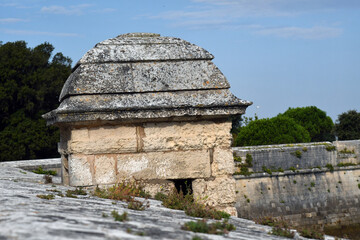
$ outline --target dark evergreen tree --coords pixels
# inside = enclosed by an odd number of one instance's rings
[[[339,115],[335,125],[335,132],[339,140],[351,140],[360,139],[360,113],[355,110],[350,110],[347,112],[345,112]]]
[[[239,132],[235,140],[235,146],[242,146],[265,145],[276,144],[293,143],[310,142],[310,136],[306,129],[300,125],[296,123],[294,119],[282,116],[278,116],[270,119],[264,119],[254,120],[250,122],[245,126],[240,128]]]
[[[309,132],[312,142],[327,141],[332,141],[336,139],[333,133],[334,124],[331,118],[327,116],[325,112],[314,106],[310,106],[306,107],[290,108],[282,114],[278,115],[288,117],[293,119],[302,126]]]
[[[20,41],[0,44],[0,161],[6,161],[22,159],[42,158],[58,156],[57,149],[57,144],[59,136],[58,130],[54,127],[47,127],[45,122],[40,116],[58,106],[58,97],[65,81],[71,72],[71,61],[69,57],[64,57],[62,53],[56,53],[52,59],[51,58],[54,47],[48,43],[44,43],[39,45],[34,48],[28,48],[26,42]]]

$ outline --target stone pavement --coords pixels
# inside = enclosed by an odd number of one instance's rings
[[[15,239],[39,240],[58,239],[148,239],[192,239],[195,235],[205,239],[284,239],[267,234],[272,229],[267,226],[258,225],[251,221],[239,218],[231,217],[230,222],[236,226],[236,230],[225,236],[195,233],[181,230],[181,226],[188,221],[193,221],[197,218],[187,216],[183,211],[168,209],[162,206],[160,201],[149,200],[151,206],[144,211],[138,211],[127,209],[127,204],[123,202],[110,200],[97,198],[89,195],[76,198],[62,197],[55,195],[55,199],[51,200],[40,199],[35,195],[42,194],[53,194],[49,190],[57,189],[65,195],[66,190],[73,188],[60,185],[60,177],[53,177],[53,184],[45,184],[43,176],[23,169],[30,165],[35,166],[39,164],[53,167],[59,163],[58,159],[25,162],[0,163],[0,240]],[[124,211],[128,212],[129,221],[123,222],[117,222],[110,216],[113,210],[118,211],[121,215]],[[297,235],[296,239],[304,239]],[[110,217],[103,217],[104,213]]]

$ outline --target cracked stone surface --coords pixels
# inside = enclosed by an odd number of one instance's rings
[[[236,230],[231,232],[226,236],[197,233],[181,230],[181,226],[188,221],[194,221],[199,218],[188,217],[183,211],[173,210],[163,207],[159,201],[149,199],[150,207],[143,211],[129,210],[125,202],[102,199],[89,195],[76,198],[61,197],[50,191],[55,189],[65,194],[66,190],[74,188],[64,186],[60,184],[60,177],[53,177],[53,184],[44,184],[43,176],[18,168],[35,167],[40,165],[44,167],[48,166],[52,167],[60,163],[58,159],[36,161],[27,161],[4,163],[0,163],[0,239],[32,239],[36,240],[61,239],[158,239],[192,239],[195,235],[205,239],[284,239],[267,234],[272,229],[267,226],[258,225],[251,221],[239,218],[231,217],[230,222],[236,226]],[[114,209],[121,215],[125,210],[128,214],[129,221],[123,222],[116,222],[110,215]],[[38,194],[54,194],[56,199],[48,200],[37,198]],[[304,239],[297,235],[295,239]],[[104,213],[110,217],[103,217]],[[144,234],[144,236],[137,235]]]

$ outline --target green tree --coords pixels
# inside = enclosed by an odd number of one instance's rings
[[[302,126],[309,132],[312,142],[325,141],[331,141],[335,140],[335,137],[332,132],[333,132],[334,124],[331,118],[327,116],[325,112],[314,106],[310,106],[306,107],[290,108],[282,114],[278,115],[288,117],[293,119]]]
[[[69,57],[64,57],[62,53],[57,53],[51,58],[54,47],[48,43],[44,43],[39,45],[34,48],[28,48],[26,42],[22,41],[10,42],[0,45],[0,161],[6,161],[22,159],[41,158],[58,156],[57,149],[57,145],[59,134],[55,127],[47,127],[41,115],[57,107],[58,105],[58,97],[65,81],[71,72],[71,61]]]
[[[246,146],[261,145],[278,144],[291,143],[310,142],[310,136],[306,129],[300,125],[296,123],[293,119],[286,117],[282,116],[278,116],[268,119],[260,119],[251,121],[247,126],[241,127],[239,132],[235,140],[235,146]]]
[[[335,132],[339,140],[349,140],[360,139],[360,113],[355,110],[350,110],[347,112],[345,112],[339,115],[335,125]]]

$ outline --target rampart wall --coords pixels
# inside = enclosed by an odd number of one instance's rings
[[[360,167],[359,163],[360,159],[360,140],[353,141],[343,141],[320,143],[250,147],[244,148],[234,148],[234,155],[239,156],[244,160],[247,154],[252,155],[253,167],[249,170],[256,172],[248,176],[235,175],[236,183],[236,206],[239,217],[255,219],[267,216],[280,217],[295,225],[327,225],[360,223]],[[271,170],[271,174],[263,172],[263,166]]]

